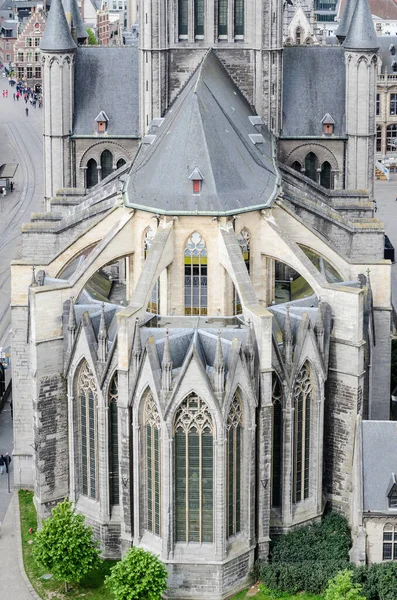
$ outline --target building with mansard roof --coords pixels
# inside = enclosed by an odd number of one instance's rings
[[[267,560],[271,537],[319,519],[327,503],[346,514],[354,528],[352,557],[357,563],[368,557],[366,520],[360,519],[361,422],[386,421],[390,418],[390,263],[384,259],[384,226],[374,216],[375,88],[378,46],[367,0],[357,0],[339,35],[340,47],[282,48],[283,4],[280,0],[140,2],[140,48],[86,48],[78,45],[77,27],[69,25],[60,0],[53,0],[42,42],[44,85],[45,210],[23,226],[21,256],[12,263],[12,349],[15,435],[14,462],[20,486],[32,486],[40,519],[61,499],[68,496],[93,528],[105,557],[119,557],[133,544],[158,554],[170,573],[166,598],[222,600],[247,585],[255,559]]]

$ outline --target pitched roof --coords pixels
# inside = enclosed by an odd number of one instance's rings
[[[75,29],[77,39],[80,42],[84,41],[88,36],[77,2],[77,0],[62,0],[66,17],[69,24],[71,28]]]
[[[95,119],[96,122],[108,122],[109,120],[105,112],[103,111],[101,111],[97,116]]]
[[[335,124],[335,121],[332,116],[328,113],[323,117],[322,121],[322,124]]]
[[[345,136],[345,59],[343,47],[337,46],[295,46],[285,48],[283,52],[283,125],[281,137],[319,137],[323,135],[322,119],[326,113],[331,114],[335,122],[334,131],[334,136]]]
[[[341,18],[335,34],[337,38],[341,41],[345,39],[348,33],[350,27],[351,21],[357,2],[357,0],[346,0],[343,10]]]
[[[160,126],[150,129],[147,143],[143,143],[131,169],[128,183],[126,205],[134,207],[143,207],[154,212],[178,214],[233,214],[251,209],[268,206],[276,196],[279,184],[279,177],[275,161],[273,137],[264,125],[253,125],[249,118],[255,114],[214,53],[210,51],[169,110]],[[200,194],[194,194],[192,182],[189,178],[196,166],[202,175],[203,183]]]
[[[78,48],[76,54],[75,81],[75,94],[73,135],[95,135],[96,131],[95,119],[102,110],[108,116],[107,136],[113,135],[135,137],[139,135],[138,49],[134,47],[114,47],[84,46]],[[120,65],[123,65],[123,71],[127,76],[120,76]]]
[[[66,18],[63,6],[61,0],[52,0],[51,6],[43,35],[41,40],[40,47],[42,51],[48,52],[69,51],[75,49],[76,45],[72,37]]]
[[[395,514],[389,508],[387,495],[390,490],[390,483],[392,474],[397,472],[397,422],[389,421],[363,421],[362,426],[363,462],[364,512],[376,512],[388,514]]]
[[[351,50],[356,50],[375,51],[379,49],[379,45],[378,38],[376,34],[368,2],[368,0],[357,0],[355,11],[352,17],[348,33],[344,42],[344,48]]]

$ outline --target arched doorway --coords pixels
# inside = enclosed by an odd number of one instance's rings
[[[98,171],[97,164],[96,160],[92,158],[88,161],[87,165],[86,182],[86,188],[90,188],[94,186],[98,183]]]
[[[326,161],[322,164],[321,169],[321,171],[320,182],[322,186],[328,189],[332,189],[331,167],[330,162]]]
[[[312,152],[311,152],[306,155],[305,162],[305,175],[314,181],[317,182],[317,172],[318,160],[316,155]]]

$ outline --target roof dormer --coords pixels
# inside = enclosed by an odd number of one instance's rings
[[[397,480],[396,476],[393,472],[392,474],[387,494],[388,500],[389,508],[396,509],[397,509]]]
[[[323,126],[323,133],[326,135],[332,135],[334,131],[335,120],[333,118],[329,113],[326,113],[321,122]]]
[[[95,120],[97,124],[97,131],[98,133],[102,134],[106,132],[109,120],[105,112],[101,111],[98,115]]]

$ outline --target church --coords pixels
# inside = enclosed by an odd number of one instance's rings
[[[319,519],[328,505],[344,513],[353,527],[352,560],[367,561],[368,536],[360,507],[361,452],[368,424],[390,419],[391,263],[384,259],[384,226],[374,215],[375,91],[379,47],[367,0],[350,0],[338,30],[338,46],[283,46],[283,0],[140,0],[139,48],[92,48],[83,46],[76,12],[53,0],[43,38],[45,195],[44,209],[23,226],[21,254],[12,264],[12,347],[16,486],[33,488],[39,518],[45,518],[56,503],[68,496],[95,532],[105,558],[118,558],[133,544],[158,554],[170,573],[166,598],[223,600],[247,585],[255,559],[267,560],[271,537]],[[383,491],[384,502],[395,489],[393,484]]]

